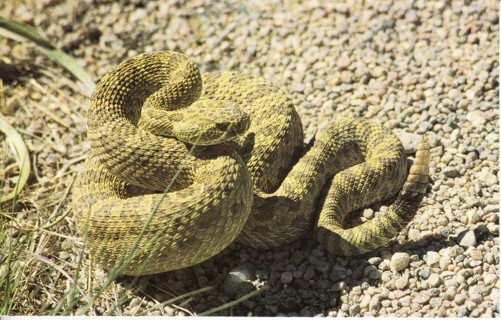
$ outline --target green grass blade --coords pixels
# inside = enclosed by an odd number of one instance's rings
[[[48,41],[40,36],[40,35],[33,27],[19,23],[1,16],[0,17],[0,27],[1,27],[23,37],[37,44],[38,45],[48,49],[55,49],[55,47]]]
[[[90,96],[95,87],[95,83],[90,75],[82,68],[78,64],[72,57],[54,47],[50,42],[42,37],[33,27],[19,23],[1,16],[0,17],[0,27],[14,33],[31,41],[39,46],[44,54],[62,66],[68,71],[77,79],[82,83],[86,90],[85,94]]]
[[[0,114],[0,132],[2,132],[6,135],[6,139],[17,154],[17,161],[20,168],[20,174],[18,182],[16,186],[13,191],[6,195],[0,196],[0,203],[13,199],[19,194],[25,185],[29,177],[30,173],[30,162],[28,150],[20,134],[10,125],[2,114]]]

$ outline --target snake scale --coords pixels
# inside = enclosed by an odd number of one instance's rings
[[[124,61],[100,80],[92,96],[88,113],[88,138],[92,146],[88,157],[74,184],[73,203],[78,231],[83,237],[93,260],[106,269],[118,266],[121,273],[132,275],[152,274],[188,267],[212,257],[235,240],[253,248],[274,248],[291,242],[311,231],[328,251],[337,255],[355,255],[365,253],[385,244],[400,231],[415,214],[424,195],[428,182],[429,146],[424,136],[418,145],[415,159],[408,175],[404,150],[398,138],[387,127],[359,119],[340,119],[333,121],[308,144],[304,145],[301,121],[291,101],[284,92],[268,81],[256,76],[230,72],[201,74],[193,61],[183,54],[165,51],[142,54]],[[353,228],[345,228],[345,217],[349,213],[399,193],[398,197],[387,211]]]

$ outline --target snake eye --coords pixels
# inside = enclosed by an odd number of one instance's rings
[[[217,129],[224,132],[227,132],[228,128],[230,125],[230,123],[224,122],[222,123],[217,123],[216,126]]]

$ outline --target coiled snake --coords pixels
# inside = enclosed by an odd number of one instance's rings
[[[396,235],[415,214],[425,192],[428,179],[429,146],[425,138],[419,143],[415,160],[405,183],[407,168],[403,147],[397,137],[383,126],[359,119],[341,119],[330,123],[306,148],[303,144],[302,126],[298,115],[286,94],[271,83],[259,77],[229,72],[201,75],[194,62],[183,54],[171,52],[155,52],[140,55],[127,60],[103,77],[93,93],[88,114],[88,138],[91,143],[90,154],[76,180],[73,193],[73,204],[79,233],[83,235],[93,259],[107,269],[117,265],[121,273],[133,275],[158,273],[190,266],[212,257],[235,240],[255,248],[272,248],[292,242],[307,232],[312,232],[328,251],[340,255],[356,255],[375,249]],[[402,190],[387,212],[351,229],[344,229],[344,219],[348,213],[394,195]]]

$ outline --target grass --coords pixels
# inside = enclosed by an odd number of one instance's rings
[[[74,76],[83,86],[85,90],[85,94],[89,96],[96,86],[90,75],[82,68],[78,64],[73,58],[55,47],[48,41],[41,36],[33,27],[19,23],[1,16],[0,17],[0,28],[2,28],[26,39],[32,42],[38,46],[42,53],[62,66]]]
[[[5,202],[10,200],[14,201],[25,185],[30,174],[30,162],[27,148],[20,134],[9,124],[4,116],[0,113],[0,131],[4,134],[9,145],[15,152],[17,157],[16,158],[20,170],[19,177],[14,189],[7,194],[3,195],[0,192],[0,203]],[[1,78],[0,81],[0,92],[3,92],[3,83]],[[0,101],[0,106],[5,105],[5,98],[3,97]]]
[[[36,161],[49,161],[53,155],[67,156],[68,148],[62,141],[62,132],[69,131],[77,138],[79,133],[74,127],[68,124],[65,118],[75,119],[82,122],[75,125],[85,125],[74,111],[59,105],[62,100],[76,105],[87,99],[95,86],[91,76],[70,56],[59,50],[40,36],[34,28],[0,17],[0,28],[9,32],[0,34],[14,40],[23,39],[36,45],[41,52],[67,70],[73,79],[80,83],[73,88],[83,88],[81,97],[76,100],[58,87],[52,80],[58,77],[49,75],[48,80],[40,79],[27,81],[33,92],[45,96],[59,106],[59,110],[52,110],[45,105],[33,101],[33,109],[22,108],[18,112],[31,119],[42,120],[41,129],[31,130],[26,127],[9,124],[9,118],[0,114],[0,131],[5,137],[4,146],[0,151],[0,173],[2,178],[0,182],[0,314],[23,315],[92,315],[103,314],[114,315],[127,314],[126,306],[137,296],[149,297],[141,285],[145,277],[119,278],[124,266],[132,260],[134,250],[111,270],[104,272],[93,266],[85,251],[86,236],[80,237],[74,235],[74,224],[69,203],[72,184],[76,173],[72,167],[85,159],[81,152],[62,162],[57,161],[52,168],[40,168]],[[214,286],[207,286],[161,301],[157,301],[151,306],[137,310],[132,314],[147,315],[157,309],[164,313],[163,308],[168,305],[192,315],[196,313],[186,307],[194,297],[214,290]],[[262,292],[262,288],[242,297],[204,312],[199,315],[210,315],[232,307]],[[0,110],[8,110],[10,105],[17,105],[15,95],[8,101],[0,78]],[[148,223],[146,223],[136,243],[140,240]],[[72,142],[77,145],[83,144],[83,139]],[[0,46],[8,40],[0,38]],[[19,123],[23,120],[16,117],[14,122]],[[156,208],[150,218],[156,213]]]

